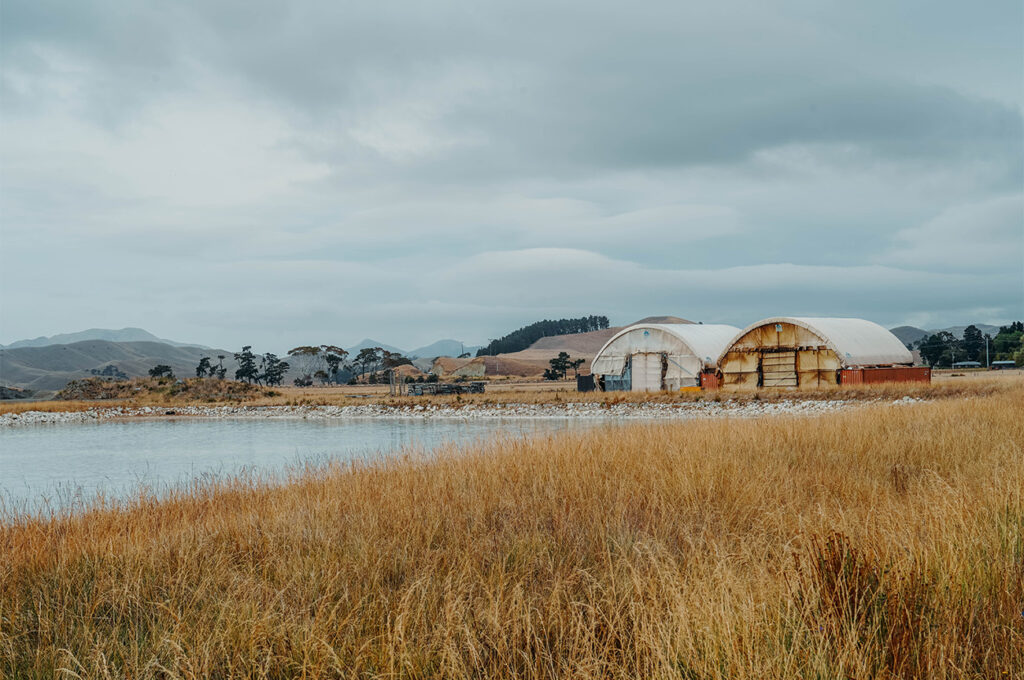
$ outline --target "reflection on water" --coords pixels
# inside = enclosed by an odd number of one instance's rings
[[[230,475],[244,470],[269,475],[302,463],[367,458],[390,455],[409,447],[428,451],[445,442],[464,444],[503,434],[518,436],[593,425],[593,421],[519,419],[440,420],[396,419],[383,420],[215,419],[162,419],[6,428],[0,431],[0,499],[7,511],[64,507],[87,500],[100,493],[109,497],[122,497],[144,486],[158,492],[200,477]]]

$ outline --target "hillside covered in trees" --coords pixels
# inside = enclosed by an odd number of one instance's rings
[[[608,317],[592,315],[578,318],[540,321],[518,329],[497,340],[492,340],[483,348],[477,351],[477,356],[490,356],[520,351],[527,348],[539,339],[550,336],[576,334],[606,329],[610,326]]]

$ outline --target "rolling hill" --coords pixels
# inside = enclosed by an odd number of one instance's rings
[[[948,332],[957,338],[962,338],[967,325],[961,325],[938,329],[934,329],[926,330],[911,326],[902,326],[890,329],[890,331],[905,344],[913,344],[918,342],[930,335],[941,332]],[[994,337],[999,331],[999,327],[992,325],[979,323],[974,325],[984,334],[988,334]]]
[[[930,332],[926,330],[911,326],[900,326],[889,330],[905,345],[913,344],[928,336]]]
[[[367,338],[356,344],[345,349],[349,352],[351,358],[358,354],[360,350],[368,348],[380,348],[388,351],[405,355],[405,351],[399,348],[368,338]]]
[[[451,339],[444,339],[433,343],[410,351],[406,356],[424,358],[431,358],[441,356],[458,356],[463,353],[468,353],[473,357],[481,346],[470,345],[466,345],[460,341]]]
[[[114,342],[102,340],[93,340],[67,344],[0,349],[0,384],[12,387],[42,391],[60,390],[69,380],[92,377],[91,370],[99,370],[112,365],[119,371],[131,377],[146,375],[149,369],[158,364],[169,364],[179,377],[193,376],[196,365],[203,356],[210,356],[216,365],[218,355],[225,355],[224,365],[231,375],[236,367],[231,352],[187,346],[175,346],[158,342]]]

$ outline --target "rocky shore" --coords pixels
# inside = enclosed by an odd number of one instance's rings
[[[409,419],[554,418],[597,418],[649,420],[718,417],[755,417],[788,414],[802,414],[811,415],[830,412],[868,402],[832,400],[784,400],[775,402],[727,401],[718,402],[701,402],[674,404],[654,403],[623,403],[611,405],[589,403],[464,405],[459,407],[430,405],[388,406],[371,404],[351,406],[214,406],[96,408],[78,412],[54,412],[30,411],[0,415],[0,427],[32,425],[85,423],[121,419],[167,417],[241,419],[319,419],[342,418]],[[919,401],[908,396],[891,403],[901,404]]]

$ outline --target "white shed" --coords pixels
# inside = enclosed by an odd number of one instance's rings
[[[703,370],[715,368],[718,357],[739,330],[734,326],[715,324],[637,324],[624,329],[610,339],[594,357],[591,367],[591,374],[603,377],[604,389],[615,390],[648,391],[673,390],[699,384],[699,375]]]

